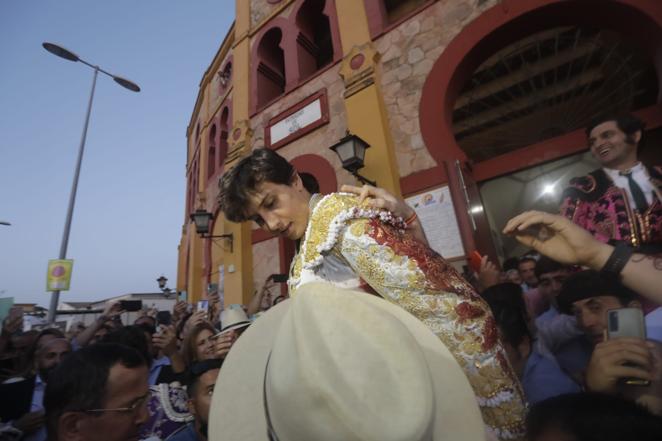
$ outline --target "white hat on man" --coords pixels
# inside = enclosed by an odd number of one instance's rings
[[[210,440],[215,441],[471,441],[485,440],[485,429],[473,391],[462,370],[450,352],[424,324],[402,309],[378,297],[361,292],[345,290],[326,283],[311,283],[298,288],[296,296],[273,307],[251,325],[237,341],[225,360],[215,387],[210,414]]]
[[[221,328],[220,332],[228,331],[234,329],[239,329],[243,327],[249,326],[251,322],[243,308],[239,305],[231,305],[222,311],[220,317],[221,324]]]

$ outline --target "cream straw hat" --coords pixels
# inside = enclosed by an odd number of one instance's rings
[[[215,387],[209,419],[211,441],[268,441],[266,409],[275,435],[272,439],[282,441],[476,441],[485,439],[485,429],[473,391],[462,370],[450,352],[424,324],[402,309],[378,297],[361,292],[345,290],[326,283],[310,283],[299,288],[296,297],[274,306],[251,325],[237,341],[225,360]]]
[[[221,323],[221,328],[220,332],[224,332],[233,329],[237,329],[248,326],[251,322],[246,313],[239,305],[231,305],[231,307],[224,309],[221,313],[220,319]]]

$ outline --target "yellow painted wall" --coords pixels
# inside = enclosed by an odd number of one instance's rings
[[[400,194],[399,177],[386,110],[380,87],[378,61],[373,48],[363,1],[355,0],[335,0],[343,56],[341,72],[347,71],[350,59],[358,52],[372,54],[367,62],[374,68],[371,74],[372,82],[344,99],[346,121],[348,130],[359,136],[371,145],[366,154],[366,163],[360,173],[396,194]],[[206,274],[210,271],[216,273],[221,262],[225,266],[224,295],[226,305],[234,303],[248,303],[254,293],[251,224],[233,224],[218,218],[214,228],[214,234],[233,234],[233,253],[226,248],[220,251],[212,245],[210,268],[203,268],[204,240],[198,237],[190,223],[185,231],[181,244],[187,244],[190,255],[185,284],[178,282],[178,287],[184,285],[192,300],[199,298],[206,290]],[[240,156],[250,153],[252,133],[250,107],[251,79],[251,37],[256,34],[256,29],[251,29],[251,0],[236,0],[236,18],[233,30],[232,47],[232,126],[229,136],[230,162],[225,165],[227,171]],[[201,120],[199,191],[204,194],[208,185],[218,185],[206,180],[209,112],[217,111],[209,107],[215,98],[212,79],[221,65],[218,53],[204,78],[189,127],[190,153],[194,152],[195,124]],[[180,268],[186,256],[186,250],[180,250]],[[214,205],[213,201],[203,201],[209,212]],[[232,131],[240,128],[240,136],[234,140]],[[280,6],[284,11],[291,3],[287,3]],[[218,280],[217,276],[212,276],[212,283]],[[255,137],[265,136],[261,131]],[[328,146],[336,141],[329,139]],[[233,150],[239,157],[232,157]]]
[[[188,272],[187,285],[188,298],[189,302],[195,302],[203,298],[206,287],[204,283],[203,268],[203,240],[195,233],[195,226],[191,223],[189,223],[187,233],[189,238],[190,248]]]
[[[252,259],[252,244],[250,223],[238,224],[224,221],[224,232],[233,234],[233,252],[225,254],[224,260],[225,268],[224,300],[226,305],[235,303],[240,304],[248,303],[253,294]],[[232,127],[236,129],[249,120],[250,74],[250,42],[249,38],[250,18],[250,2],[243,0],[236,0],[235,43],[233,47],[233,92]],[[234,140],[231,132],[229,141],[231,150],[241,143],[249,145],[250,131],[243,131],[240,139]],[[226,164],[226,170],[234,164]]]
[[[400,196],[400,179],[395,158],[392,139],[384,102],[380,88],[378,79],[374,78],[373,83],[345,99],[345,105],[347,116],[348,130],[365,140],[371,146],[366,152],[365,167],[359,171],[364,176],[376,181],[378,185]],[[363,64],[368,63],[374,67],[373,77],[379,76],[378,61],[371,51],[372,45],[365,8],[363,1],[347,0],[336,0],[336,7],[344,58],[344,71],[349,72],[347,66],[359,47],[360,52],[366,59]]]

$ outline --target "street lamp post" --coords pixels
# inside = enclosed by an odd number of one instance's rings
[[[157,282],[159,287],[163,293],[166,298],[168,298],[173,292],[171,288],[167,287],[168,278],[163,275],[162,275],[157,279],[156,280]]]
[[[98,66],[91,64],[82,59],[72,52],[58,45],[52,43],[44,42],[42,45],[47,51],[62,58],[75,62],[80,62],[90,67],[94,70],[92,85],[89,98],[85,120],[80,143],[72,187],[70,194],[68,207],[59,255],[59,259],[65,259],[67,251],[68,243],[79,178],[86,138],[97,78],[99,72],[103,73],[111,77],[116,82],[122,86],[134,92],[140,92],[140,86],[124,78],[112,74],[102,69]],[[60,291],[57,290],[52,292],[51,300],[48,318],[48,323],[53,323],[55,320]]]

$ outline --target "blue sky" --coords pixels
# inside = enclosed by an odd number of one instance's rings
[[[35,302],[48,307],[51,295],[44,290],[47,261],[58,256],[71,184],[93,72],[88,66],[63,60],[45,51],[40,44],[45,41],[55,42],[78,54],[81,58],[141,85],[142,93],[129,92],[102,74],[98,78],[67,256],[75,260],[71,290],[62,294],[62,299],[76,301],[94,300],[130,292],[156,292],[156,278],[163,273],[170,279],[169,286],[175,287],[178,244],[184,217],[186,141],[185,132],[195,101],[200,81],[234,19],[234,0],[65,0],[3,0],[0,4],[0,218],[13,226],[0,226],[0,297],[14,296],[17,302]]]

